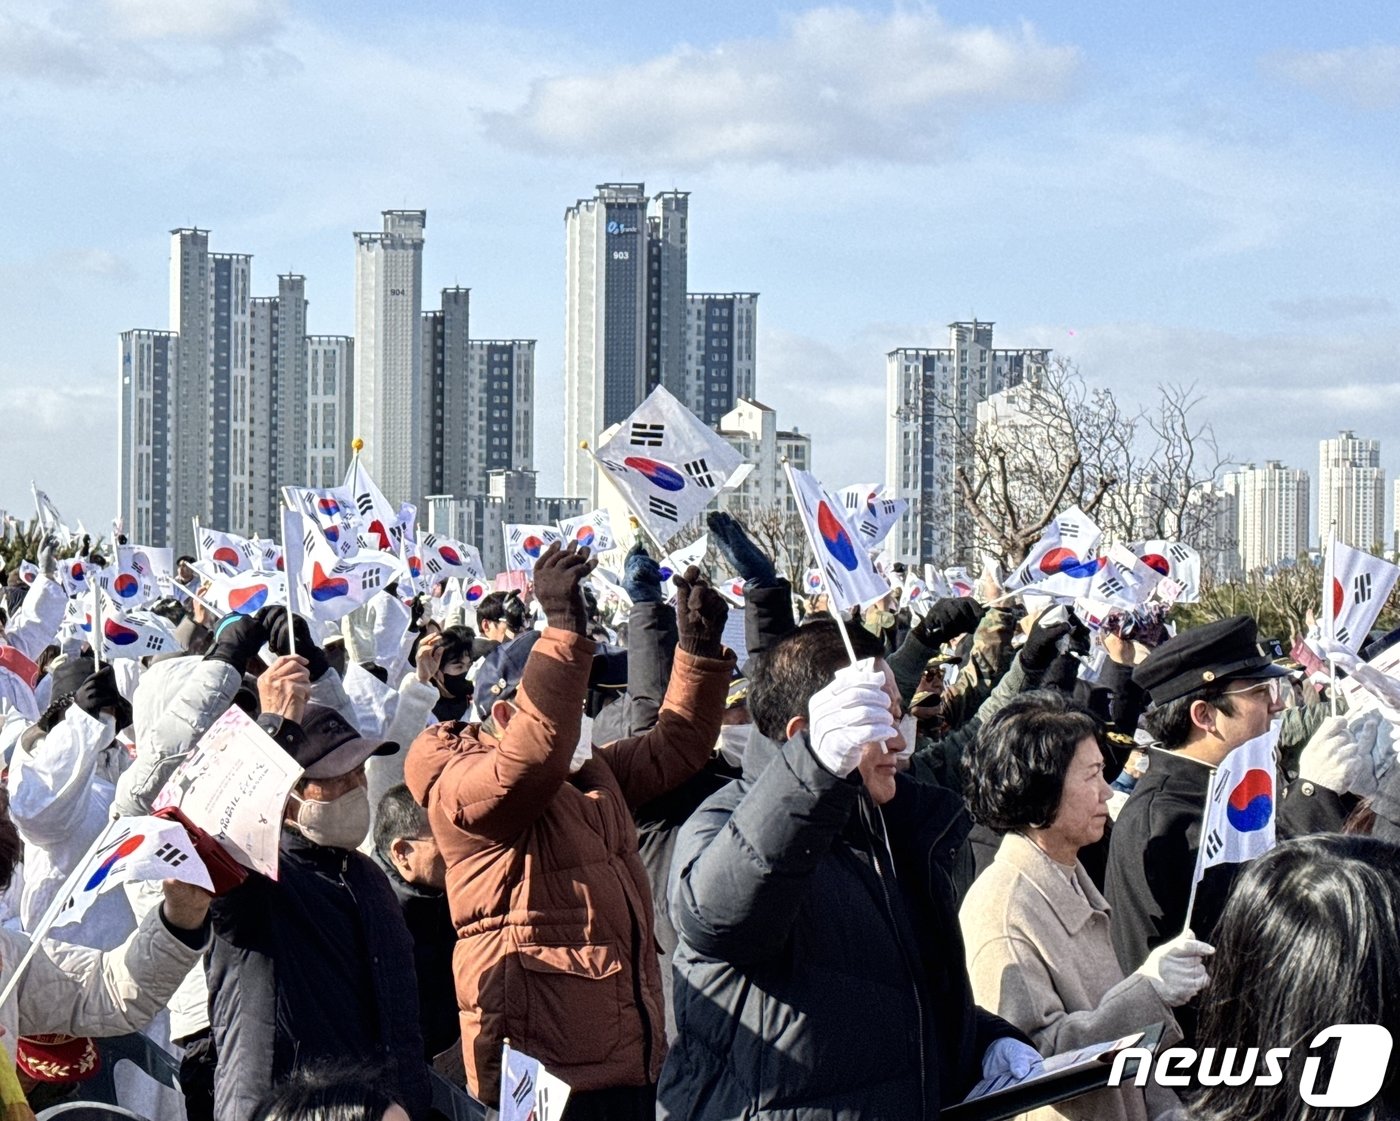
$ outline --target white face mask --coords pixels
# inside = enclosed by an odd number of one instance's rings
[[[899,759],[911,759],[915,749],[917,737],[917,720],[913,715],[907,714],[899,721],[898,730],[904,742],[904,748],[897,753]]]
[[[338,798],[326,802],[297,798],[300,803],[295,823],[302,835],[313,844],[323,847],[354,850],[363,842],[369,831],[371,816],[367,788],[361,784]]]
[[[750,738],[752,724],[722,725],[714,750],[730,765],[736,768],[742,768],[744,753]]]
[[[571,759],[569,770],[570,775],[577,773],[581,768],[593,756],[592,729],[593,722],[591,718],[585,715],[582,719],[580,736]]]

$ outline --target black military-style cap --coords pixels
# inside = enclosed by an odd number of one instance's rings
[[[1231,680],[1254,679],[1287,676],[1288,670],[1275,664],[1259,644],[1255,619],[1246,615],[1240,615],[1184,631],[1153,650],[1133,672],[1133,681],[1147,692],[1155,705],[1161,705],[1213,684]]]
[[[500,644],[483,658],[476,675],[474,698],[479,718],[484,721],[490,714],[493,704],[499,700],[508,700],[513,697],[521,682],[529,655],[541,632],[531,629]]]

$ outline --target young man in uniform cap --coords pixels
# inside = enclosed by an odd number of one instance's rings
[[[1183,632],[1154,649],[1133,673],[1133,681],[1148,693],[1153,704],[1143,720],[1156,742],[1148,754],[1148,768],[1124,805],[1112,831],[1105,893],[1112,907],[1111,932],[1117,956],[1126,972],[1139,968],[1154,947],[1181,934],[1189,925],[1199,939],[1209,942],[1239,866],[1221,864],[1205,872],[1188,922],[1187,910],[1211,773],[1233,749],[1265,733],[1283,706],[1283,680],[1288,674],[1259,647],[1255,620],[1240,615]],[[1331,772],[1338,760],[1356,752],[1341,720],[1324,722],[1303,752],[1303,771]]]

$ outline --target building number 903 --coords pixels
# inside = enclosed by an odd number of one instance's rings
[[[630,260],[630,250],[612,250],[612,260]]]

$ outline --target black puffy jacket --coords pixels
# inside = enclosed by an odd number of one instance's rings
[[[897,1121],[935,1118],[941,1106],[960,1100],[979,1078],[981,1054],[995,1038],[1020,1033],[972,1003],[950,869],[970,825],[959,798],[947,790],[899,777],[897,795],[885,807],[875,808],[858,777],[841,780],[819,765],[802,733],[779,749],[758,735],[749,742],[743,778],[708,798],[681,832],[672,869],[670,909],[681,940],[674,959],[677,1038],[661,1074],[658,1119],[760,1118]]]

